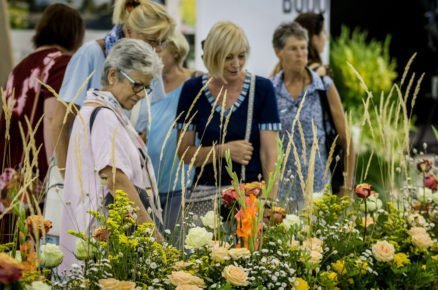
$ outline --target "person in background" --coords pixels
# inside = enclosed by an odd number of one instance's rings
[[[181,115],[176,124],[181,140],[181,146],[177,148],[178,156],[188,164],[194,162],[196,173],[194,180],[196,187],[187,199],[186,209],[200,216],[215,208],[217,194],[223,186],[231,186],[232,180],[225,168],[225,151],[230,151],[234,171],[243,182],[251,182],[263,179],[267,181],[270,175],[274,170],[278,156],[277,139],[280,126],[274,90],[271,82],[267,79],[253,75],[244,69],[250,48],[245,32],[238,26],[231,22],[218,22],[210,30],[204,43],[203,61],[209,73],[186,81],[182,89],[177,111],[177,116]],[[271,198],[276,198],[276,189],[271,192]],[[212,163],[215,154],[216,164]],[[195,143],[196,137],[201,141]]]
[[[176,152],[177,138],[177,130],[173,128],[177,107],[181,92],[183,83],[193,75],[193,71],[187,69],[183,67],[183,63],[189,51],[189,45],[183,34],[176,29],[169,37],[164,48],[161,50],[160,55],[163,65],[163,78],[166,95],[165,99],[151,106],[151,112],[152,116],[150,136],[148,144],[148,151],[156,174],[162,208],[164,211],[164,222],[167,229],[173,230],[179,214],[180,210],[182,187],[190,187],[193,174],[187,176],[188,168],[188,164],[181,164]],[[181,174],[185,175],[185,184],[182,184]]]
[[[67,103],[72,103],[79,108],[84,102],[87,90],[91,88],[100,88],[100,78],[106,57],[114,44],[119,40],[125,37],[143,40],[152,46],[158,53],[161,49],[162,44],[173,31],[175,24],[172,18],[168,15],[163,6],[148,0],[120,0],[115,3],[113,16],[114,28],[102,39],[90,41],[84,44],[73,57],[66,70],[66,75],[60,91],[60,97]],[[70,130],[76,113],[76,109],[69,113],[64,103],[58,102],[54,119],[56,126],[53,127],[52,136],[55,146],[55,153],[57,164],[62,174],[65,166]],[[144,99],[133,109],[132,116],[127,112],[137,131],[145,138],[148,125],[148,100]],[[157,79],[153,80],[151,87],[153,91],[150,101],[154,102],[164,97],[164,91],[160,75]],[[93,72],[95,72],[77,97],[76,94],[80,87]],[[64,125],[64,118],[67,119]]]
[[[308,44],[308,67],[318,73],[319,75],[324,76],[328,75],[328,67],[324,65],[322,60],[321,55],[325,47],[327,39],[327,35],[324,24],[324,17],[320,12],[319,14],[312,12],[307,12],[298,15],[294,21],[298,23],[307,30],[309,39]]]
[[[73,124],[68,150],[65,178],[64,194],[69,200],[63,212],[61,225],[60,246],[64,253],[62,268],[70,267],[73,263],[77,263],[74,254],[76,238],[66,232],[70,230],[79,231],[91,237],[96,226],[87,211],[91,210],[102,210],[102,206],[111,203],[117,190],[123,190],[129,199],[137,209],[136,214],[138,223],[153,222],[158,225],[162,222],[158,192],[152,165],[147,154],[146,146],[125,114],[123,110],[131,110],[139,101],[147,96],[152,79],[160,76],[162,67],[159,57],[148,44],[142,41],[133,39],[123,39],[116,44],[107,56],[101,78],[101,89],[90,89],[87,93],[87,97]],[[161,239],[161,235],[156,231],[156,237]],[[146,210],[150,207],[151,215]]]
[[[0,150],[1,158],[0,173],[6,168],[20,169],[24,158],[24,152],[23,143],[30,143],[30,132],[25,119],[29,119],[32,130],[36,130],[34,136],[36,148],[40,148],[35,174],[43,181],[47,173],[49,161],[52,155],[54,143],[50,133],[55,124],[56,98],[47,88],[41,85],[39,81],[46,84],[58,92],[64,77],[64,73],[72,55],[82,44],[85,31],[84,23],[78,11],[64,4],[55,3],[45,9],[39,22],[36,27],[36,32],[32,39],[35,50],[27,56],[13,69],[8,78],[5,91],[6,102],[3,106],[11,108],[12,113],[10,121],[5,119],[5,114],[0,114],[0,131],[2,135],[0,139]],[[25,142],[22,138],[20,131],[20,123],[26,137]],[[43,122],[37,127],[41,118]],[[11,138],[6,139],[7,132]]]
[[[315,158],[313,176],[314,180],[313,192],[322,191],[330,179],[330,175],[323,177],[328,155],[325,144],[325,133],[323,121],[323,110],[320,100],[320,91],[325,91],[335,126],[344,149],[349,145],[349,150],[344,150],[344,161],[346,165],[346,172],[345,183],[350,189],[353,185],[354,155],[352,140],[347,140],[346,131],[346,123],[343,106],[336,88],[332,80],[327,76],[322,78],[307,66],[308,62],[308,32],[296,22],[283,23],[275,30],[272,41],[275,52],[279,60],[280,72],[273,77],[273,83],[277,99],[282,128],[281,135],[285,150],[289,146],[295,146],[291,151],[286,164],[287,172],[294,175],[293,182],[289,184],[283,183],[281,190],[282,197],[293,197],[297,205],[303,202],[304,185],[307,179],[310,157],[313,141],[313,135],[312,124],[315,123],[318,142],[318,151]],[[301,105],[302,107],[296,123],[294,121]],[[299,122],[303,130],[297,127]],[[294,156],[299,156],[299,160],[295,160]],[[296,149],[297,155],[292,153]],[[300,168],[295,164],[300,163]],[[299,179],[300,174],[304,179]]]

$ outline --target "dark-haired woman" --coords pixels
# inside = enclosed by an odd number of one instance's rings
[[[6,100],[4,107],[8,106],[11,111],[10,123],[6,121],[4,113],[0,115],[0,152],[1,156],[0,173],[6,168],[19,169],[22,165],[24,153],[23,142],[20,132],[20,123],[24,131],[26,142],[30,141],[30,132],[26,123],[26,117],[31,122],[32,130],[36,130],[34,136],[36,149],[40,148],[38,155],[38,165],[34,173],[42,180],[45,178],[48,166],[48,160],[52,154],[53,148],[50,135],[56,99],[52,93],[40,84],[38,80],[52,87],[55,91],[59,91],[64,75],[65,70],[72,54],[79,48],[83,41],[85,29],[83,20],[78,12],[64,4],[56,3],[47,7],[42,16],[36,28],[36,32],[32,39],[35,50],[21,61],[10,74],[6,86],[5,94]],[[10,138],[6,139],[6,132],[9,132]],[[37,126],[41,118],[42,122]]]

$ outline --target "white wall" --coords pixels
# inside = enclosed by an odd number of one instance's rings
[[[291,21],[299,14],[296,10],[304,12],[310,9],[318,12],[325,10],[324,14],[327,32],[329,32],[330,15],[329,10],[330,4],[330,0],[197,0],[197,17],[195,45],[196,49],[195,53],[196,57],[195,63],[197,69],[206,71],[201,58],[202,51],[199,43],[207,36],[209,30],[217,21],[226,20],[234,22],[242,27],[246,34],[250,42],[251,50],[247,66],[250,71],[266,77],[269,75],[277,61],[271,43],[274,30],[281,22]],[[328,60],[328,51],[326,46],[323,58],[325,62]]]

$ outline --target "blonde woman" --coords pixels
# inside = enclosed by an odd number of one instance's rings
[[[113,15],[114,28],[103,38],[85,43],[75,54],[68,65],[60,92],[61,98],[68,103],[74,102],[79,108],[84,102],[87,90],[91,88],[100,88],[100,81],[105,59],[113,45],[120,39],[125,37],[143,40],[152,46],[158,52],[162,49],[162,44],[173,31],[175,24],[162,5],[146,0],[118,0],[116,4]],[[52,137],[55,147],[55,154],[58,166],[62,173],[65,166],[70,129],[73,123],[75,112],[67,114],[67,108],[62,104],[58,102],[55,117],[55,125],[52,131]],[[136,117],[132,116],[131,120],[139,133],[145,136],[148,122],[147,110],[147,99],[141,101],[137,111]],[[153,92],[151,96],[152,102],[164,97],[161,77],[153,80],[151,87]],[[76,98],[76,93],[80,87],[93,72],[91,79]],[[67,117],[65,125],[63,122],[66,113]]]
[[[176,153],[177,135],[176,129],[172,128],[183,84],[188,79],[192,76],[193,72],[183,67],[183,63],[186,58],[189,51],[189,45],[184,35],[180,32],[176,30],[169,37],[164,48],[160,51],[160,56],[163,63],[163,78],[166,95],[165,99],[153,105],[151,109],[152,119],[150,135],[148,146],[148,151],[152,161],[157,179],[160,196],[161,204],[164,211],[164,220],[166,228],[173,230],[175,224],[180,210],[182,188],[187,187],[191,180],[191,176],[185,179],[185,184],[182,184],[181,175],[187,173],[188,165],[181,166],[177,172],[180,161]],[[165,139],[170,129],[170,136]]]
[[[198,186],[187,199],[187,209],[201,216],[214,207],[216,193],[223,187],[231,185],[231,179],[225,168],[225,151],[230,150],[234,170],[242,181],[248,182],[257,181],[261,179],[267,180],[274,169],[278,154],[276,142],[280,125],[273,86],[269,80],[252,74],[245,70],[245,65],[250,49],[246,35],[240,27],[231,22],[218,22],[212,27],[205,40],[203,60],[208,72],[202,76],[188,80],[183,87],[176,115],[183,114],[176,125],[182,140],[177,154],[187,163],[191,163],[193,158],[196,169],[195,181]],[[206,86],[199,98],[195,98],[204,86]],[[197,136],[200,141],[200,146],[194,142]],[[213,165],[213,155],[216,155],[217,162]],[[270,197],[275,198],[277,192],[273,191]],[[225,118],[230,119],[225,123]]]

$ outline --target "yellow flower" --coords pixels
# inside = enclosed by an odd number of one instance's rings
[[[408,264],[410,264],[410,261],[407,255],[403,253],[398,253],[394,255],[394,263],[395,263],[397,268],[400,268]]]
[[[338,274],[343,275],[347,274],[347,269],[346,271],[345,265],[343,260],[337,260],[336,262],[331,264],[332,267]]]
[[[295,290],[307,290],[309,289],[309,285],[308,284],[304,279],[300,278],[295,278],[295,282],[294,286]]]

